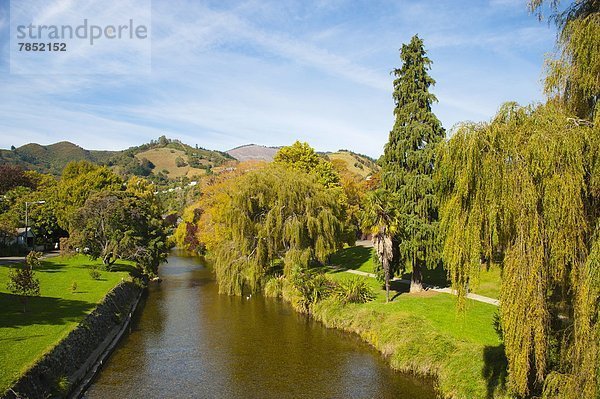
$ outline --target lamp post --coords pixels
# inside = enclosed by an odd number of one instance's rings
[[[25,235],[24,240],[25,238],[25,245],[27,249],[28,247],[28,220],[28,209],[29,205],[39,204],[43,204],[47,201],[43,200],[38,200],[40,201],[26,202],[25,203],[26,207],[25,212]]]

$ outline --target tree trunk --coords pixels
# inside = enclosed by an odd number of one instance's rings
[[[413,263],[413,268],[410,287],[410,293],[416,293],[421,292],[423,291],[422,272],[422,268],[421,264],[417,261]]]
[[[386,259],[384,266],[385,277],[386,297],[386,302],[387,304],[390,300],[390,275],[389,264]]]

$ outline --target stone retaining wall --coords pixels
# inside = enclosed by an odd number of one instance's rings
[[[32,399],[54,397],[68,397],[78,391],[85,378],[96,368],[96,363],[102,358],[106,351],[114,345],[114,341],[120,338],[124,325],[129,322],[131,315],[134,311],[142,292],[142,288],[131,282],[122,282],[109,292],[101,303],[86,318],[46,355],[41,359],[14,384],[4,395],[1,399],[27,398]]]

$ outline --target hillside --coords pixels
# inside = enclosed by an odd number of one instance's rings
[[[179,178],[185,176],[190,178],[207,174],[207,169],[211,164],[207,159],[201,159],[197,162],[204,168],[194,167],[189,166],[189,159],[184,151],[177,149],[163,147],[161,148],[156,148],[135,154],[135,158],[141,161],[146,159],[154,165],[153,172],[166,174],[169,178]]]
[[[379,167],[373,159],[365,155],[359,154],[346,150],[340,150],[333,153],[325,153],[324,156],[332,162],[339,161],[344,162],[349,172],[359,176],[365,178],[379,171]]]
[[[107,165],[123,176],[135,175],[148,177],[158,183],[166,183],[183,178],[191,179],[218,171],[223,167],[229,167],[237,161],[261,160],[271,162],[278,148],[252,144],[237,147],[226,152],[214,151],[187,145],[177,140],[173,140],[162,136],[157,140],[153,140],[149,143],[119,151],[104,151],[88,150],[69,142],[61,142],[44,146],[33,142],[12,150],[0,150],[0,164],[6,163],[17,164],[26,169],[59,176],[68,162],[84,160],[102,165]],[[333,153],[321,153],[322,156],[333,162],[343,162],[349,172],[364,178],[378,171],[378,167],[373,159],[347,150],[341,150]]]
[[[87,150],[69,142],[61,142],[45,146],[33,143],[24,145],[12,150],[0,150],[0,164],[9,163],[19,165],[26,169],[59,176],[68,162],[84,160],[102,165],[107,165],[120,174],[126,176],[132,175],[145,176],[152,178],[158,182],[166,182],[184,177],[200,176],[210,172],[213,167],[217,167],[234,158],[225,153],[192,147],[175,140],[170,140],[163,136],[157,140],[149,143],[119,151],[101,151]]]
[[[233,158],[226,153],[218,151],[209,150],[198,147],[192,147],[177,140],[168,139],[163,136],[156,141],[152,141],[148,144],[130,148],[124,151],[124,155],[129,157],[129,161],[135,165],[135,161],[144,168],[142,175],[144,174],[154,176],[164,180],[171,180],[185,177],[192,178],[195,176],[201,176],[212,172],[212,168],[220,166]],[[123,156],[111,159],[112,163],[123,164]]]
[[[0,150],[0,164],[9,163],[19,165],[26,169],[35,170],[42,173],[47,173],[55,176],[59,175],[67,163],[71,161],[80,161],[84,160],[96,163],[104,163],[117,152],[113,151],[89,151],[67,141],[62,141],[58,143],[47,145],[42,145],[34,143],[24,145],[13,150]]]
[[[277,152],[279,148],[273,147],[268,147],[260,145],[252,144],[247,144],[227,151],[227,155],[228,154],[239,161],[259,160],[263,160],[268,162],[272,161],[274,156]]]

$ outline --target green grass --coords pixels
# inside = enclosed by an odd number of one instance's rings
[[[499,298],[499,293],[501,282],[501,270],[500,266],[496,264],[492,264],[489,269],[485,269],[481,270],[479,276],[475,281],[471,290],[475,293],[481,295],[494,298]]]
[[[16,296],[10,294],[7,289],[8,275],[9,268],[18,266],[0,265],[0,348],[0,392],[4,392],[16,379],[71,331],[86,315],[90,313],[109,291],[123,279],[128,279],[132,266],[124,263],[115,265],[116,272],[101,271],[100,280],[94,280],[90,277],[88,266],[93,264],[100,265],[101,261],[92,261],[83,255],[68,258],[56,257],[42,261],[42,265],[34,270],[40,282],[40,297],[32,297],[27,304],[27,313],[22,313],[22,304]],[[77,282],[77,290],[73,293],[71,289],[73,282]]]
[[[498,307],[474,301],[467,301],[467,307],[463,312],[457,309],[455,296],[442,293],[429,292],[418,294],[407,294],[407,284],[394,284],[394,299],[389,304],[385,304],[385,293],[376,279],[364,277],[377,294],[375,301],[364,304],[342,305],[334,300],[325,300],[315,305],[313,315],[327,326],[356,333],[383,353],[389,360],[392,367],[399,370],[436,376],[439,390],[445,397],[462,398],[505,398],[503,383],[506,373],[506,362],[502,346],[493,324]],[[357,277],[349,273],[336,271],[328,273],[335,281]]]
[[[494,327],[498,307],[474,301],[467,301],[465,311],[458,311],[455,296],[431,291],[419,294],[408,294],[409,285],[398,282],[392,282],[392,302],[386,305],[383,285],[373,278],[364,277],[377,295],[376,300],[366,304],[342,305],[332,299],[317,303],[312,314],[329,327],[337,328],[356,333],[387,356],[395,369],[437,376],[439,391],[446,397],[461,398],[505,398],[504,383],[507,366],[503,348]],[[348,247],[331,256],[331,264],[345,268],[372,272],[371,248],[357,247]],[[494,264],[489,270],[482,270],[478,278],[473,284],[472,291],[481,295],[497,298],[500,285],[500,268]],[[442,267],[424,272],[424,282],[443,287],[449,285]],[[337,270],[328,273],[331,278],[337,281],[357,277],[353,274]],[[402,278],[409,279],[411,274],[403,274]]]
[[[374,273],[374,265],[371,254],[374,248],[370,248],[359,246],[347,247],[331,255],[329,263],[330,265],[348,269],[358,270],[369,273]],[[471,291],[477,294],[498,299],[501,280],[501,269],[497,264],[492,264],[490,268],[481,270],[478,277],[471,286]],[[450,283],[447,278],[446,271],[440,266],[434,269],[425,269],[423,272],[423,279],[425,283],[440,287],[448,287]],[[409,281],[411,277],[410,273],[403,273],[400,277]]]
[[[329,262],[330,265],[350,269],[358,270],[369,273],[373,273],[374,266],[371,254],[374,249],[361,246],[353,246],[351,247],[347,247],[331,255]]]

